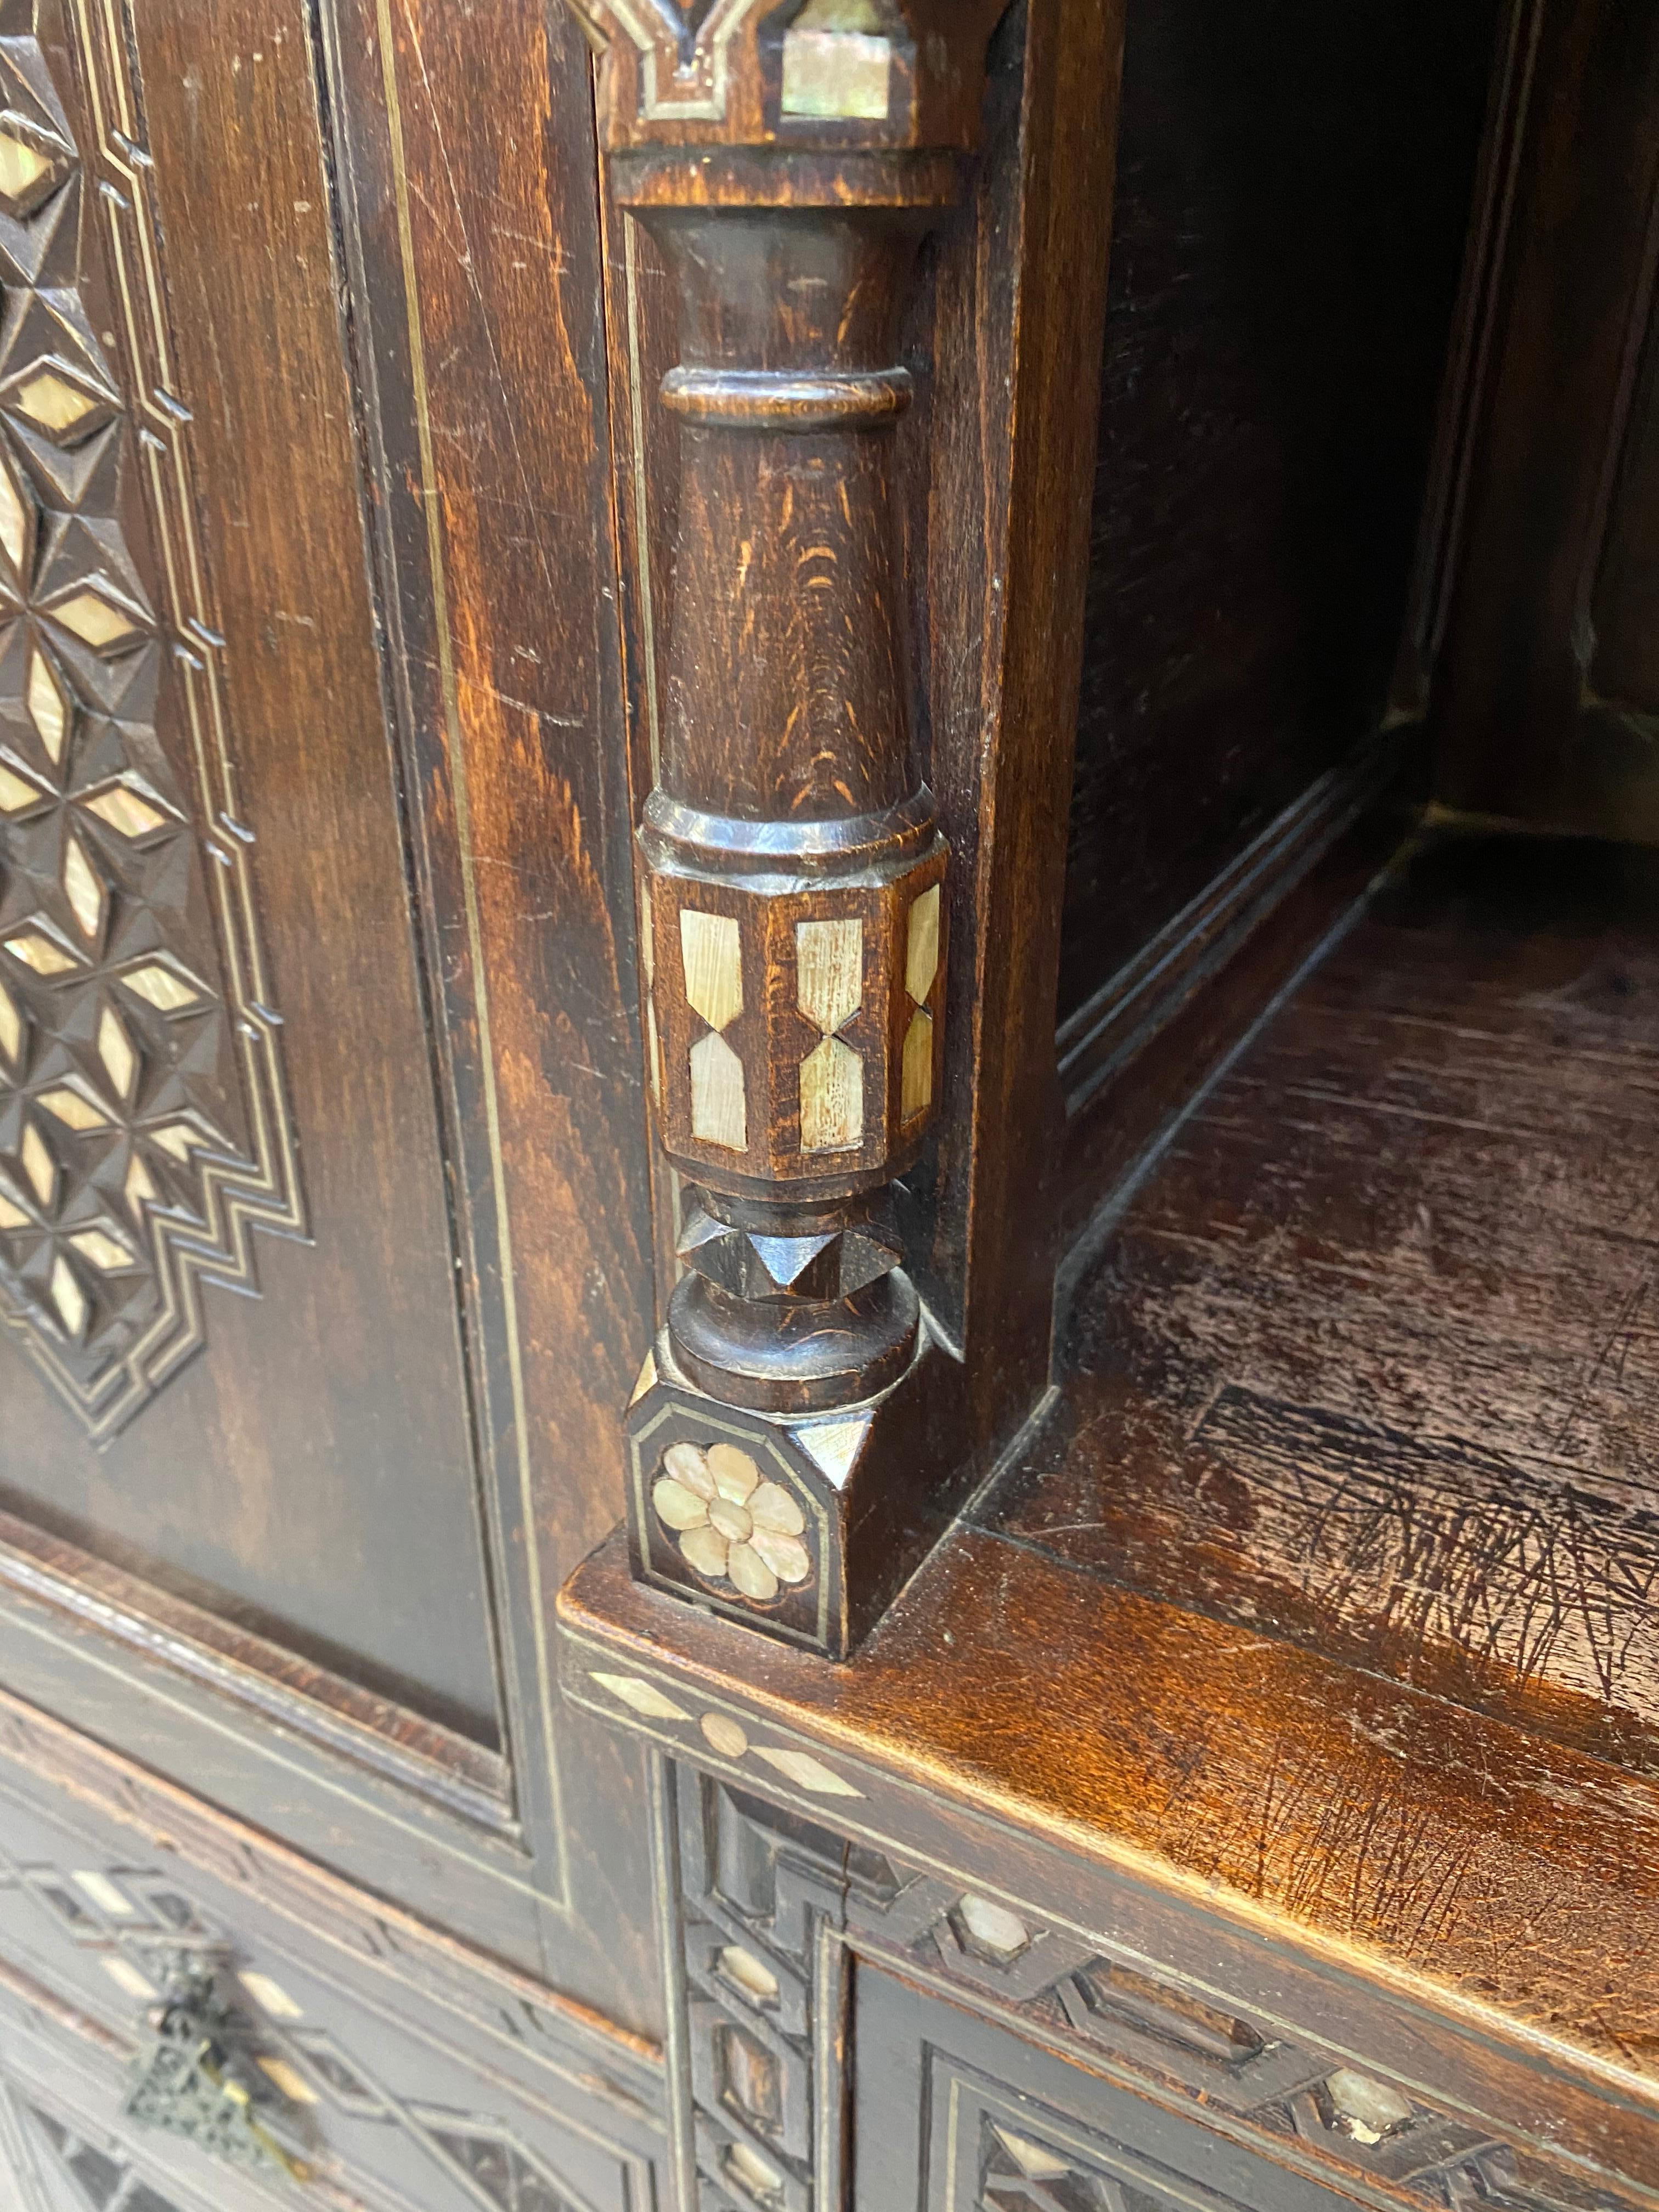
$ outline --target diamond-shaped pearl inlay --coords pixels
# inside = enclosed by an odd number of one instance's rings
[[[125,1102],[131,1093],[138,1063],[137,1054],[125,1026],[112,1006],[106,1006],[100,1015],[97,1041],[98,1054],[118,1100]]]
[[[30,534],[30,511],[9,468],[0,463],[0,543],[15,572],[21,575],[25,568]],[[0,190],[3,190],[3,180],[0,178]],[[0,137],[0,147],[3,147],[4,140]]]
[[[104,884],[79,841],[71,835],[66,841],[62,879],[66,897],[84,936],[95,940],[103,919],[106,900]]]
[[[70,1240],[76,1250],[104,1273],[118,1272],[134,1265],[133,1256],[125,1246],[100,1228],[76,1233]]]
[[[35,1196],[41,1206],[49,1207],[56,1193],[58,1177],[57,1163],[33,1121],[24,1127],[20,1153],[24,1173]]]
[[[50,368],[40,369],[15,391],[13,404],[42,428],[57,436],[67,436],[98,410],[100,403]]]
[[[37,650],[31,658],[27,694],[28,712],[44,746],[55,764],[62,762],[70,716],[66,696],[43,654]]]
[[[38,1103],[70,1129],[80,1133],[107,1127],[109,1115],[92,1100],[77,1089],[65,1085],[41,1093]]]
[[[100,594],[86,590],[48,610],[54,619],[97,652],[106,652],[142,635],[135,620]]]
[[[39,149],[9,133],[0,132],[0,196],[14,203],[25,201],[43,179],[50,175],[53,163]]]
[[[123,836],[133,841],[149,835],[167,824],[169,817],[127,784],[118,782],[82,800],[85,808]]]
[[[40,804],[46,795],[40,787],[15,771],[4,762],[0,760],[0,813],[15,815]]]
[[[86,1295],[66,1261],[60,1255],[54,1263],[51,1281],[51,1293],[54,1305],[65,1328],[72,1337],[78,1338],[83,1331],[89,1316],[89,1304]]]
[[[40,975],[49,978],[62,975],[74,969],[76,963],[73,957],[55,940],[37,931],[28,931],[5,940],[7,951]]]
[[[217,818],[240,838],[233,768],[240,740],[204,565],[192,549],[196,518],[210,501],[188,443],[148,438],[123,394],[176,390],[156,173],[113,131],[145,105],[116,10],[15,6],[0,30],[0,1330],[15,1332],[40,1372],[100,1441],[120,1430],[204,1339],[207,1307],[198,1282],[257,1290],[250,1225],[303,1231],[304,1212],[273,1025],[253,1001],[262,972],[251,863],[216,870],[198,834]],[[167,676],[173,637],[197,639],[187,690]],[[118,195],[101,183],[112,161],[122,177]],[[116,262],[144,278],[129,290]]]
[[[179,1012],[197,1003],[201,994],[171,968],[153,963],[127,972],[121,979],[129,988],[161,1012]]]

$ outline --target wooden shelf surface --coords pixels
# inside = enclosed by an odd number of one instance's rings
[[[875,1772],[1180,1891],[1590,2070],[1640,2107],[1659,2099],[1659,860],[1589,843],[1443,837],[1419,852],[1184,1120],[1073,1268],[1059,1336],[1059,1395],[1011,1471],[938,1550],[853,1662],[826,1666],[630,1584],[618,1539],[593,1556],[563,1594],[568,1677],[591,1676],[599,1649]]]

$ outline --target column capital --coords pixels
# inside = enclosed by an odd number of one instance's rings
[[[811,153],[972,149],[979,126],[987,43],[1008,0],[577,0],[568,2],[602,59],[599,108],[604,142],[612,154],[643,149],[771,149]]]

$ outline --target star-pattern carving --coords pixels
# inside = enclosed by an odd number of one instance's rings
[[[295,1201],[273,1188],[268,1121],[250,1114],[242,1038],[258,1029],[227,995],[219,934],[238,917],[224,886],[210,884],[184,736],[206,718],[182,694],[210,646],[206,630],[157,605],[156,518],[139,476],[144,443],[181,469],[178,447],[134,416],[123,394],[112,306],[92,313],[100,195],[37,37],[30,0],[0,0],[0,1310],[97,1435],[112,1433],[200,1340],[183,1251],[252,1287],[235,1193],[297,1227]]]
[[[1150,2212],[1150,2202],[1138,2191],[1127,2194],[1119,2183],[1080,2165],[1070,2155],[1041,2140],[985,2120],[980,2212]]]

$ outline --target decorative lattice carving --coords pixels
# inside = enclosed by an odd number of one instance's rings
[[[199,1278],[254,1287],[248,1225],[302,1230],[294,1151],[252,904],[248,830],[238,817],[219,667],[223,642],[212,628],[196,532],[187,409],[173,391],[148,157],[139,146],[128,46],[94,10],[71,9],[88,82],[107,94],[77,131],[70,87],[55,82],[29,0],[0,0],[0,1312],[98,1439],[112,1435],[202,1343]]]
[[[823,2160],[841,2130],[821,2101],[842,2094],[844,1957],[848,1948],[928,1983],[956,1983],[968,2009],[985,2012],[1051,2051],[1109,2062],[1112,2076],[1136,2075],[1156,2106],[1226,2134],[1246,2156],[1299,2176],[1297,2201],[1362,2180],[1376,2201],[1455,2209],[1481,2203],[1502,2212],[1634,2212],[1630,2197],[1505,2142],[1401,2081],[1297,2042],[1241,2008],[1109,1956],[1030,1911],[937,1874],[917,1875],[795,1813],[774,1809],[727,1784],[665,1764],[658,1867],[680,1936],[669,1978],[688,2056],[685,2106],[677,2119],[696,2159],[702,2212],[811,2212],[842,2185]],[[1166,2194],[1156,2159],[1142,2160],[1140,2181],[1109,2144],[1096,2160],[1076,2128],[1053,2138],[1033,2121],[1010,2125],[1000,2106],[954,2163],[963,2194],[942,2212],[1155,2212],[1194,2201],[1183,2186]],[[607,1675],[599,1685],[643,1718],[689,1723],[691,1716],[642,1679]],[[701,1733],[723,1759],[748,1754],[747,1732],[727,1715],[709,1715]]]
[[[1073,2151],[984,2116],[981,2119],[982,2136],[977,2212],[1162,2212],[1178,2200],[1157,2195],[1094,2169]]]
[[[1245,2123],[1266,2138],[1297,2142],[1434,2207],[1493,2206],[1497,2212],[1630,2212],[1630,2200],[1611,2189],[1571,2191],[1559,2168],[1548,2172],[1469,2119],[1450,2113],[1401,2084],[1298,2045],[1237,2008],[1151,1976],[937,1875],[901,1879],[896,1887],[855,1882],[848,1893],[848,1926],[904,1947],[920,1966],[996,1996],[1054,2043],[1072,2043]],[[991,2157],[997,2186],[982,2199],[990,2212],[1013,2212],[1012,2191],[1029,2205],[1039,2201],[1030,2184],[1059,2182],[1026,2169],[1017,2183],[1005,2157]],[[1093,2179],[1073,2178],[1084,2194],[1041,2195],[1041,2212],[1116,2212]],[[1142,2212],[1132,2190],[1127,2212]]]
[[[161,2195],[148,2179],[138,2172],[124,2150],[107,2137],[95,2142],[20,2095],[12,2100],[14,2112],[19,2120],[37,2166],[44,2166],[68,2188],[72,2201],[88,2212],[175,2212],[171,2200]]]
[[[20,1895],[34,1908],[34,1924],[46,1947],[65,1941],[94,1960],[150,2034],[136,2061],[127,2109],[137,2125],[180,2134],[227,2162],[300,2173],[329,2110],[397,2130],[416,2143],[478,2212],[577,2212],[580,2200],[540,2154],[493,2114],[470,2112],[400,2095],[368,2060],[315,2021],[285,1979],[241,1965],[235,1936],[181,1895],[169,1875],[130,1863],[73,1867],[19,1861],[0,1844],[0,1892]]]

